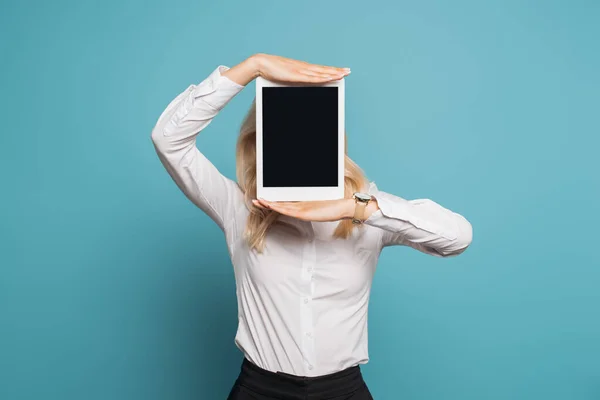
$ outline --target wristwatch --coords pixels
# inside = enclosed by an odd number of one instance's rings
[[[372,199],[371,195],[365,193],[355,192],[353,195],[353,199],[355,199],[355,208],[354,215],[352,218],[352,224],[362,224],[364,221],[364,216],[365,210],[368,204]]]

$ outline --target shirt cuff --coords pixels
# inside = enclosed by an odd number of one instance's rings
[[[190,88],[195,99],[201,98],[203,102],[209,105],[216,110],[220,110],[236,95],[245,87],[233,81],[222,74],[231,68],[223,65],[220,65],[203,81],[199,84]]]
[[[379,191],[375,183],[374,182],[370,182],[368,193],[374,197],[377,202],[379,209],[373,213],[371,215],[365,222],[374,222],[386,218],[393,218],[402,220],[408,222],[412,222],[411,217],[409,212],[410,204],[407,200],[397,196],[392,196],[384,192]]]
[[[368,217],[364,222],[364,223],[369,224],[373,223],[374,226],[377,221],[378,221],[384,218],[385,218],[381,209],[381,205],[379,203],[378,198],[379,197],[375,195],[378,193],[378,189],[375,183],[376,182],[369,182],[369,187],[367,191],[367,194],[371,195],[377,202],[379,208]]]

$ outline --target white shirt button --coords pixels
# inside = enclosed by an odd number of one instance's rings
[[[310,337],[308,338],[312,337],[312,333],[311,332],[308,332],[306,333],[307,337]]]
[[[314,369],[313,368],[313,367],[310,363],[308,366],[309,371],[310,370]]]
[[[307,304],[309,300],[307,299],[309,298],[305,298],[304,301],[305,304]]]

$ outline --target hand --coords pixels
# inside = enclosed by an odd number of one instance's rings
[[[250,57],[226,71],[222,74],[237,83],[244,86],[248,84],[257,77],[260,76],[272,81],[304,83],[324,83],[340,79],[350,74],[350,68],[341,68],[311,64],[305,62],[277,56],[260,53]]]
[[[272,81],[289,82],[323,83],[329,81],[338,80],[350,74],[350,68],[342,68],[312,64],[306,62],[278,56],[260,53],[250,57],[254,60],[259,76]]]
[[[347,219],[353,216],[355,205],[355,199],[346,199],[319,201],[278,202],[267,201],[263,199],[253,200],[254,205],[261,208],[273,210],[281,214],[293,217],[301,220],[310,221],[337,221],[343,219]]]

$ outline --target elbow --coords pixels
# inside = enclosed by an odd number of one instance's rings
[[[165,134],[165,125],[163,121],[159,121],[152,130],[151,135],[151,140],[157,152],[162,153],[166,153],[170,152],[170,151],[173,146],[173,142],[169,141],[169,136]]]
[[[443,257],[447,257],[456,256],[463,253],[471,244],[473,239],[473,229],[471,224],[466,218],[459,214],[455,214],[457,215],[457,235],[456,237],[442,254]]]
[[[461,252],[465,250],[472,243],[473,237],[473,229],[471,224],[466,218],[459,214],[457,214],[458,218],[458,224],[460,233],[458,239],[458,245],[461,249]]]
[[[151,133],[151,139],[153,144],[158,148],[160,148],[164,141],[163,142],[164,137],[163,130],[161,124],[157,124],[153,129]]]

